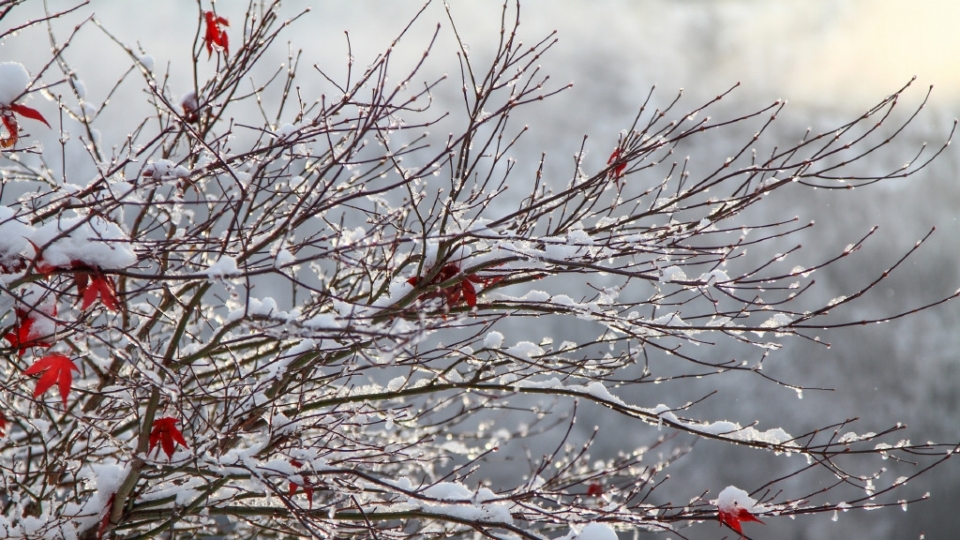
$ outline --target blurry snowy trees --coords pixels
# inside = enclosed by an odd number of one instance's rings
[[[798,264],[796,235],[815,226],[790,216],[763,220],[753,211],[774,193],[855,187],[910,176],[925,167],[948,143],[909,149],[906,161],[879,174],[860,175],[854,165],[889,154],[924,105],[905,118],[892,114],[908,85],[835,130],[795,134],[796,143],[780,148],[765,138],[786,104],[778,101],[729,118],[710,116],[731,89],[700,105],[651,91],[621,132],[583,140],[566,178],[546,174],[545,157],[516,154],[526,128],[512,121],[520,110],[552,115],[549,98],[568,88],[548,79],[553,36],[520,36],[520,6],[504,6],[502,28],[477,55],[458,37],[456,17],[430,3],[381,55],[355,59],[347,36],[345,66],[313,65],[308,52],[291,47],[285,66],[265,69],[259,62],[289,26],[317,14],[278,17],[278,2],[251,2],[242,18],[201,6],[173,38],[192,43],[192,55],[163,69],[138,46],[124,43],[93,19],[78,20],[75,34],[50,36],[54,53],[31,66],[21,89],[3,88],[2,114],[27,101],[59,132],[59,146],[38,147],[30,133],[48,128],[30,120],[4,124],[10,145],[1,156],[0,254],[6,361],[0,374],[0,530],[9,538],[359,537],[606,538],[614,531],[677,531],[687,526],[755,528],[746,515],[770,523],[786,516],[904,506],[903,485],[949,458],[957,442],[913,442],[898,436],[898,422],[861,428],[843,411],[807,430],[715,416],[715,391],[675,402],[644,401],[644,388],[685,388],[694,381],[740,377],[745,400],[756,385],[805,390],[804,381],[779,380],[762,369],[791,339],[820,343],[824,330],[899,319],[956,297],[952,291],[927,304],[892,304],[886,312],[851,316],[850,308],[879,287],[922,243],[922,239],[885,270],[829,301],[818,300],[816,274],[868,250],[877,230],[847,231],[849,246],[812,263]],[[117,93],[137,91],[152,112],[125,118],[124,138],[107,139],[99,127],[108,101],[88,103],[84,83],[60,51],[80,46],[84,28],[106,33],[128,55],[129,69],[116,83]],[[728,490],[750,505],[741,516],[730,498],[713,500],[726,487],[666,474],[677,459],[696,460],[698,438],[735,448],[748,464],[759,454],[790,456],[791,472]],[[596,440],[630,441],[621,434],[599,432],[584,442],[571,437],[579,408],[597,406],[647,443],[620,447],[615,458],[590,457]],[[48,24],[45,19],[17,20],[22,1],[0,3],[4,40],[17,40],[17,27]],[[706,165],[685,150],[702,139],[724,147],[728,158]],[[194,89],[176,94],[162,69],[192,74]],[[94,176],[79,176],[65,157],[79,145]],[[423,45],[418,63],[393,65],[395,50]],[[321,79],[330,92],[307,97],[297,83],[304,78]],[[663,500],[657,490],[665,482],[683,486],[685,500]],[[432,61],[449,67],[450,77],[423,75]],[[735,357],[718,354],[729,342],[753,352]],[[816,492],[797,490],[796,478],[819,480]],[[71,8],[47,17],[70,20]]]

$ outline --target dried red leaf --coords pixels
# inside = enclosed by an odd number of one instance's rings
[[[5,435],[5,431],[7,423],[8,423],[7,419],[4,414],[0,411],[0,436],[1,436]]]
[[[464,275],[463,279],[459,282],[439,290],[422,294],[419,298],[421,300],[442,297],[448,306],[453,306],[462,298],[469,307],[475,307],[477,303],[477,293],[473,283],[482,284],[485,288],[502,280],[502,277],[490,278],[482,278],[470,273],[470,275]],[[449,262],[440,269],[428,285],[436,285],[451,280],[461,273],[459,266]],[[408,283],[414,286],[422,285],[423,280],[417,276],[406,279]]]
[[[208,51],[208,60],[211,56],[215,45],[216,46],[223,49],[225,56],[229,56],[229,42],[227,34],[219,26],[229,26],[228,20],[223,17],[218,17],[213,11],[208,11],[204,13],[206,25],[206,31],[204,39],[205,45]]]
[[[181,106],[183,110],[183,117],[186,122],[191,123],[196,123],[199,119],[199,109],[200,109],[196,94],[195,92],[191,91],[184,96],[181,101]],[[149,169],[144,172],[144,176],[151,176],[154,172]]]
[[[19,129],[17,121],[12,112],[4,110],[0,112],[0,119],[8,133],[7,137],[0,138],[0,148],[9,148],[15,145],[18,140],[19,135],[18,134]]]
[[[44,372],[38,381],[33,395],[37,398],[57,383],[59,387],[59,391],[65,407],[73,379],[72,371],[80,371],[71,359],[61,354],[52,354],[42,358],[24,371],[24,375],[32,375]]]
[[[725,524],[735,531],[742,535],[743,533],[741,525],[741,522],[757,522],[764,524],[761,520],[756,517],[745,508],[737,508],[730,512],[720,510],[718,514],[718,518],[721,523]]]
[[[180,420],[170,417],[155,419],[149,437],[149,449],[148,453],[152,451],[159,441],[162,449],[169,459],[172,458],[175,448],[175,443],[178,443],[185,448],[189,448],[182,434],[175,425]]]
[[[621,155],[621,151],[619,147],[613,151],[608,160],[607,165],[611,165],[615,163],[617,164],[612,170],[607,173],[607,177],[618,181],[623,175],[628,163],[625,161],[620,162]]]

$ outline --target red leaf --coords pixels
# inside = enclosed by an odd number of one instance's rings
[[[184,438],[175,425],[180,420],[170,417],[159,418],[154,420],[149,439],[149,449],[148,453],[153,451],[158,442],[159,442],[168,459],[172,458],[175,447],[174,442],[178,443],[184,447],[189,448]]]
[[[57,268],[42,260],[42,249],[35,244],[31,239],[27,239],[27,242],[32,246],[35,251],[35,267],[36,271],[43,275],[47,275],[53,272]]]
[[[43,122],[49,128],[51,127],[40,112],[32,108],[22,105],[16,103],[9,105],[9,109],[18,114],[27,118]]]
[[[305,477],[301,475],[303,483],[302,487],[308,500],[311,510],[312,506],[314,489],[309,480]],[[291,480],[288,490],[288,497],[294,496],[301,485]],[[292,459],[288,461],[298,469],[302,467],[303,463],[295,459]]]
[[[217,17],[213,11],[208,11],[204,13],[206,25],[206,31],[204,39],[205,45],[208,51],[208,60],[212,55],[214,45],[223,49],[225,56],[229,56],[229,47],[228,36],[220,27],[221,25],[225,26],[229,26],[228,20],[223,17]]]
[[[48,348],[52,346],[52,343],[40,340],[32,331],[35,319],[29,315],[27,311],[22,309],[14,309],[17,316],[17,321],[14,332],[10,332],[4,335],[4,339],[10,342],[11,346],[18,348],[18,356],[22,356],[23,352],[30,347],[37,347]]]
[[[588,485],[587,495],[597,497],[603,496],[603,488],[601,484],[597,482],[593,482]]]
[[[110,276],[105,276],[100,270],[96,269],[91,271],[81,271],[75,272],[74,277],[78,290],[78,294],[82,299],[81,310],[86,311],[96,300],[99,297],[103,305],[108,309],[115,312],[119,310],[119,304],[117,300],[114,282]]]
[[[742,535],[743,533],[741,525],[741,522],[758,522],[764,524],[761,520],[752,515],[746,508],[737,508],[730,512],[722,510],[719,511],[718,518],[721,523],[727,525],[732,529]]]
[[[33,375],[43,372],[34,391],[34,397],[38,397],[49,389],[57,383],[65,407],[73,379],[72,371],[79,371],[78,367],[67,357],[61,354],[52,354],[42,358],[24,371],[24,375]]]
[[[607,165],[617,163],[613,170],[608,172],[607,177],[619,180],[623,175],[628,163],[619,161],[621,157],[621,150],[618,148],[613,151],[608,160]]]
[[[8,137],[0,138],[0,148],[9,148],[15,145],[18,140],[18,124],[13,114],[8,111],[0,111],[0,119],[8,133]]]
[[[1,411],[0,413],[0,436],[3,436],[5,434],[4,430],[6,429],[7,421],[6,417],[5,416]]]
[[[112,513],[116,495],[114,492],[110,497],[106,506],[104,515],[99,526],[97,536],[98,540],[102,539],[110,523],[110,517]]]
[[[461,281],[437,291],[422,294],[418,299],[423,300],[433,298],[442,297],[449,306],[453,306],[462,298],[469,307],[475,307],[477,302],[477,293],[473,283],[482,284],[486,287],[503,279],[502,277],[490,278],[482,278],[472,274],[463,276]],[[458,265],[450,263],[443,266],[429,283],[429,285],[436,285],[451,280],[461,273]],[[407,278],[407,283],[417,287],[423,280],[418,277]]]

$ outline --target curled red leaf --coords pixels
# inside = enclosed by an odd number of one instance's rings
[[[477,306],[477,292],[474,283],[482,285],[486,288],[502,280],[502,277],[483,278],[474,274],[464,275],[461,281],[436,291],[424,293],[419,298],[423,300],[434,298],[443,298],[448,306],[453,306],[462,299],[471,308]],[[428,283],[423,283],[424,279],[417,277],[412,277],[406,280],[413,286],[426,285],[438,285],[454,278],[461,273],[459,266],[453,263],[449,263],[444,265]]]
[[[621,157],[621,152],[620,148],[616,148],[610,156],[606,165],[611,165],[616,164],[612,170],[608,171],[607,177],[618,181],[623,175],[628,163],[625,161],[620,161]]]
[[[229,56],[229,41],[226,32],[221,29],[221,26],[229,26],[229,22],[226,18],[217,16],[213,11],[208,11],[204,13],[206,25],[206,31],[204,39],[205,45],[208,52],[208,59],[212,57],[212,53],[215,46],[223,50],[225,56]]]

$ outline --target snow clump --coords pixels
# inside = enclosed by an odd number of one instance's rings
[[[0,65],[0,106],[9,106],[23,93],[30,81],[30,77],[23,65],[15,62],[2,62]]]

